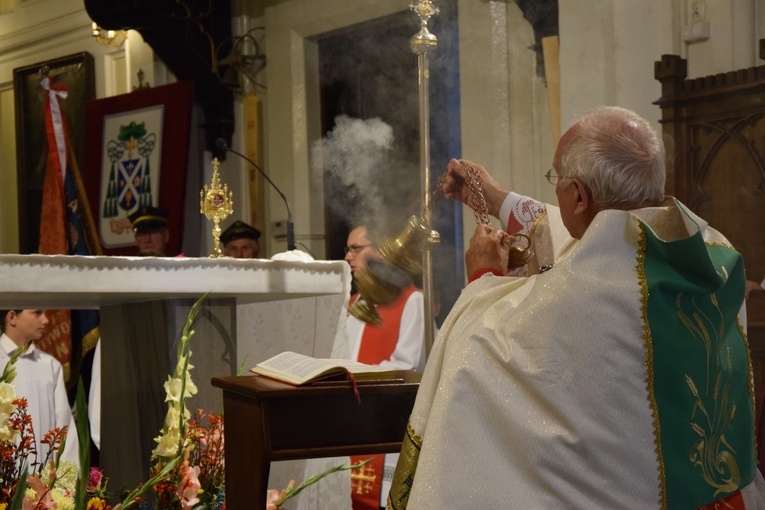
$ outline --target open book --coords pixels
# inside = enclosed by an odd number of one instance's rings
[[[294,385],[300,385],[338,375],[344,376],[350,373],[357,380],[368,380],[391,379],[395,378],[395,369],[371,365],[344,359],[319,359],[290,351],[286,351],[260,363],[250,369],[251,372]]]

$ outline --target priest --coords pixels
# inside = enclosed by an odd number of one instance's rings
[[[697,508],[716,503],[726,508],[763,508],[764,481],[757,471],[754,440],[754,399],[743,309],[745,281],[742,257],[727,240],[677,200],[664,196],[665,166],[663,142],[647,122],[629,110],[606,106],[585,114],[561,138],[547,179],[555,185],[559,207],[536,203],[503,190],[479,167],[491,213],[504,216],[510,231],[532,231],[535,254],[524,277],[505,276],[512,235],[483,225],[478,226],[465,256],[470,281],[444,323],[427,364],[410,421],[388,501],[388,508]],[[472,163],[453,161],[443,190],[450,196],[471,203],[463,184],[464,167]]]
[[[424,326],[424,304],[422,292],[410,282],[393,302],[385,305],[374,305],[381,319],[380,324],[368,324],[349,314],[346,324],[352,359],[363,363],[382,366],[398,370],[411,370],[422,372],[425,365]],[[384,505],[397,460],[397,454],[386,455],[362,455],[350,457],[353,465],[367,459],[372,459],[365,466],[352,472],[352,510],[378,510]],[[354,278],[367,267],[370,260],[382,260],[382,255],[376,246],[374,233],[368,231],[367,225],[358,225],[349,232],[345,252],[345,259],[349,264]],[[351,304],[361,297],[356,292],[351,298]]]

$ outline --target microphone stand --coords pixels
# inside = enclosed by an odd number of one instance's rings
[[[287,250],[292,251],[296,249],[295,242],[294,223],[289,203],[286,197],[263,170],[253,161],[245,155],[229,147],[224,139],[220,138],[215,141],[216,147],[239,156],[253,166],[267,181],[273,188],[280,195],[284,202],[287,210],[287,223],[286,227],[287,245]]]

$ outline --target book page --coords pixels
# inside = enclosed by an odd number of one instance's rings
[[[346,359],[325,359],[324,361],[334,366],[338,366],[346,368],[349,371],[354,374],[375,373],[382,373],[384,374],[392,371],[392,369],[375,365],[370,365]]]
[[[265,368],[271,371],[289,374],[300,380],[306,380],[318,374],[331,367],[333,365],[325,360],[313,358],[312,357],[289,351],[286,351],[257,365],[257,367]]]

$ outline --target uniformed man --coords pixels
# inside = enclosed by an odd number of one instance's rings
[[[259,230],[239,220],[237,220],[228,227],[222,234],[220,240],[224,247],[224,252],[226,256],[234,258],[258,258],[260,251],[258,240],[261,235]]]
[[[169,240],[169,231],[167,227],[168,210],[160,208],[143,206],[139,208],[129,216],[133,229],[135,239],[139,254],[147,256],[166,256],[166,246]]]

